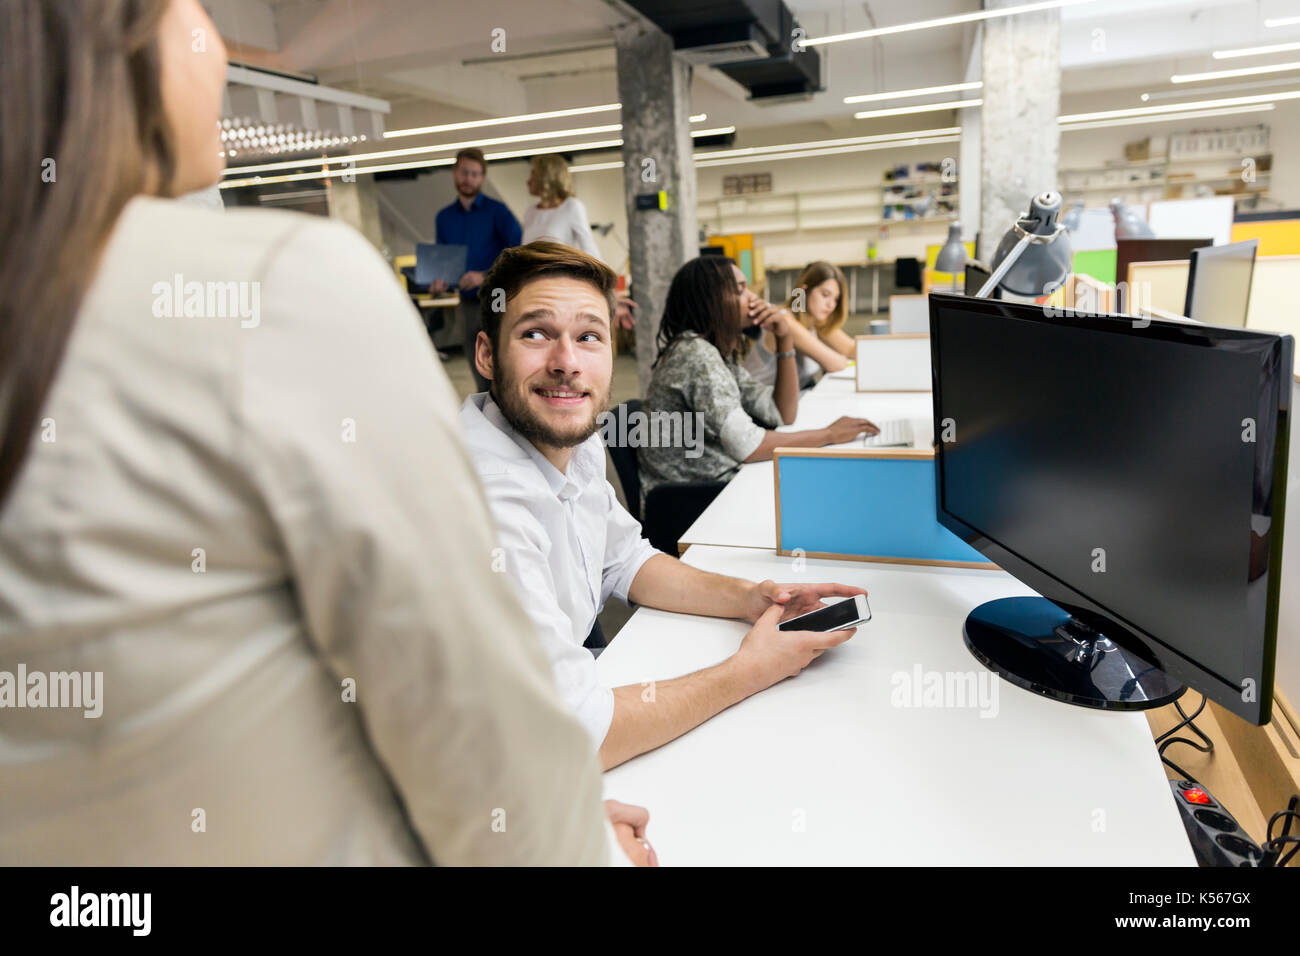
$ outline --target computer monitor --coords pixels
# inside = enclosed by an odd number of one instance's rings
[[[1245,327],[1255,260],[1259,243],[1258,238],[1245,241],[1192,250],[1184,315],[1190,318],[1211,325]]]
[[[1013,683],[1056,699],[1098,708],[1135,709],[1162,705],[1182,694],[1184,682],[1255,725],[1270,719],[1278,611],[1294,340],[1288,336],[1176,322],[1047,310],[1039,306],[933,293],[930,299],[934,422],[935,448],[938,521],[1042,596],[994,600],[971,611],[964,628],[966,643],[978,659]]]

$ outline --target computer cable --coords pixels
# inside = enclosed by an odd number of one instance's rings
[[[1264,855],[1260,865],[1271,867],[1285,867],[1300,850],[1300,834],[1291,834],[1291,826],[1293,821],[1300,823],[1300,795],[1293,795],[1289,801],[1287,809],[1276,812],[1269,819],[1266,831],[1266,840],[1262,847]],[[1273,836],[1274,825],[1282,821],[1282,831],[1277,837]],[[1292,845],[1290,850],[1283,856],[1281,851],[1288,845]]]
[[[1176,743],[1184,743],[1203,753],[1212,753],[1215,745],[1194,722],[1207,706],[1207,699],[1203,694],[1200,704],[1189,716],[1183,709],[1180,701],[1175,701],[1173,705],[1183,720],[1155,738],[1162,763],[1172,769],[1184,779],[1196,782],[1196,778],[1165,756],[1165,750]],[[1195,740],[1173,736],[1185,727],[1189,729],[1204,743],[1199,745]]]

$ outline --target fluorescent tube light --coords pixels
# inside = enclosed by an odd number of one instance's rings
[[[891,99],[980,89],[983,85],[982,81],[971,81],[946,85],[897,91],[849,96],[844,97],[843,102],[847,104],[881,101]]]

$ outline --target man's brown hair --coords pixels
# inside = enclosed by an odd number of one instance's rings
[[[538,279],[552,277],[568,277],[587,282],[597,289],[606,300],[611,321],[615,311],[616,274],[601,261],[577,249],[554,241],[540,240],[531,243],[506,249],[498,257],[484,278],[479,294],[482,327],[492,344],[494,355],[498,352],[502,318],[509,303],[527,283]]]
[[[487,164],[483,151],[477,148],[472,147],[460,150],[456,155],[453,168],[460,165],[462,160],[470,160],[478,163],[485,175]]]

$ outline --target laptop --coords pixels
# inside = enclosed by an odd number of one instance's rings
[[[454,289],[466,271],[467,255],[467,246],[454,244],[416,243],[416,263],[414,281],[416,286],[422,288],[428,287],[435,281],[441,279]]]

